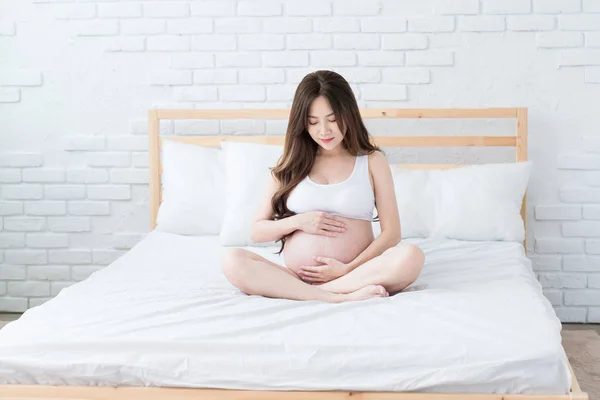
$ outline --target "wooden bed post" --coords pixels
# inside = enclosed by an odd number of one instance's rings
[[[527,108],[517,108],[517,117],[516,132],[517,136],[516,149],[516,161],[518,162],[527,160],[527,148],[528,114]],[[527,189],[524,194],[521,210],[521,214],[524,225],[524,235],[525,235],[523,243],[525,253],[527,253]]]
[[[149,185],[150,207],[150,230],[155,229],[158,209],[160,204],[160,187],[161,183],[160,172],[160,156],[159,133],[159,122],[157,110],[149,110],[148,115],[149,152],[149,170],[150,174]]]

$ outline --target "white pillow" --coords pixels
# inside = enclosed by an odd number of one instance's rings
[[[226,184],[226,210],[220,234],[220,243],[224,246],[275,246],[277,242],[255,243],[250,240],[250,231],[252,222],[271,175],[270,168],[274,167],[283,153],[283,146],[270,145],[253,143],[231,142],[222,142],[222,146],[225,156]]]
[[[391,165],[394,186],[401,224],[401,234],[403,238],[420,237],[428,237],[430,229],[434,222],[435,212],[434,188],[430,178],[430,170],[413,170],[401,168]]]
[[[162,179],[162,201],[157,214],[157,230],[185,235],[200,235],[219,234],[225,213],[225,170],[223,152],[220,148],[213,148],[181,143],[167,139],[163,140],[161,161],[163,166]]]

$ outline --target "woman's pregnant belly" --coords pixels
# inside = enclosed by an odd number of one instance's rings
[[[286,241],[283,253],[284,259],[287,267],[297,273],[302,266],[308,266],[321,265],[321,263],[314,260],[314,256],[321,256],[333,258],[341,262],[346,263],[350,262],[367,247],[374,240],[374,236],[371,221],[341,217],[346,224],[346,228],[345,232],[337,232],[335,237],[307,233],[300,230],[295,231]]]

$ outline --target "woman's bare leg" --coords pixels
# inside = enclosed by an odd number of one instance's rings
[[[424,264],[425,256],[421,249],[417,246],[409,244],[389,248],[379,256],[372,259],[345,275],[323,284],[314,286],[324,290],[335,293],[350,293],[365,285],[381,285],[390,293],[394,293],[402,290],[416,280],[420,273]]]
[[[232,248],[226,249],[222,261],[223,272],[230,283],[248,295],[260,295],[265,297],[298,300],[317,300],[335,303],[340,302],[367,299],[373,297],[382,297],[388,294],[382,286],[365,284],[352,291],[342,294],[324,290],[304,282],[292,271],[269,261],[259,255],[244,249]]]

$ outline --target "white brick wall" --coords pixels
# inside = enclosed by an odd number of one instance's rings
[[[473,0],[439,1],[338,0],[272,1],[218,0],[162,2],[144,0],[131,2],[38,0],[27,6],[16,0],[9,0],[0,22],[6,62],[0,67],[0,310],[21,311],[45,302],[63,289],[104,267],[137,243],[147,231],[148,220],[139,216],[139,206],[147,207],[148,166],[146,109],[159,107],[202,108],[289,106],[298,83],[307,72],[321,68],[337,70],[348,79],[362,107],[458,107],[529,106],[529,155],[535,167],[528,193],[528,250],[541,285],[560,318],[569,322],[600,322],[600,138],[596,116],[600,91],[600,2],[593,0]],[[210,121],[165,121],[160,127],[162,135],[231,134],[282,134],[286,121]],[[372,134],[425,133],[417,125],[373,125]],[[41,37],[27,25],[39,18],[52,22],[48,34]],[[476,151],[450,154],[439,162],[460,162]],[[470,134],[499,134],[491,123],[474,128]],[[409,149],[398,162],[419,160],[419,151]],[[469,129],[461,126],[456,133],[449,123],[436,131],[460,134]],[[40,48],[23,57],[20,48]],[[488,158],[478,155],[469,162],[485,162]]]

